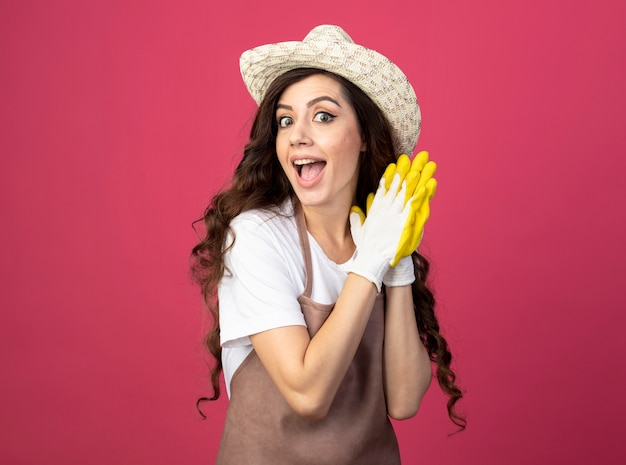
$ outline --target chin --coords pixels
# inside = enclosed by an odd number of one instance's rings
[[[310,196],[306,196],[308,195],[301,196],[296,194],[299,201],[301,205],[309,207],[312,207],[324,205],[328,203],[328,202],[318,198],[313,198]]]

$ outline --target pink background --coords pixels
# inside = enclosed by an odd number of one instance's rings
[[[210,421],[200,421],[193,402],[207,392],[206,361],[200,346],[203,305],[187,274],[187,256],[196,239],[190,225],[232,171],[245,139],[254,105],[239,77],[238,56],[245,49],[266,42],[301,39],[314,24],[340,23],[356,41],[382,51],[403,68],[418,91],[424,118],[418,149],[428,149],[439,164],[439,188],[422,251],[432,258],[441,321],[454,351],[458,380],[468,394],[462,404],[470,425],[464,433],[448,437],[454,429],[445,416],[445,399],[433,385],[417,418],[396,425],[406,464],[512,464],[626,463],[624,372],[625,194],[623,174],[626,169],[626,4],[623,0],[587,1],[514,0],[384,1],[368,7],[361,1],[273,2],[246,1],[10,0],[0,3],[0,193],[1,233],[0,400],[0,464],[209,464],[214,458],[227,402],[221,401],[208,410]]]

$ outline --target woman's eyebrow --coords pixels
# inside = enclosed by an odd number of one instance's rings
[[[341,106],[338,101],[328,96],[323,96],[315,98],[307,103],[307,107],[309,107],[321,101],[329,101],[333,103],[341,108]]]
[[[341,108],[341,106],[338,101],[328,96],[320,96],[306,103],[307,107],[310,107],[317,103],[321,101],[329,101]],[[293,107],[289,105],[278,103],[277,105],[277,109],[284,109],[288,110],[293,111]]]

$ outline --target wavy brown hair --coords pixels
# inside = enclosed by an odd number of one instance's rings
[[[277,158],[275,146],[277,132],[276,111],[278,100],[285,89],[290,85],[314,74],[324,74],[340,82],[345,98],[353,105],[367,150],[360,154],[356,202],[364,211],[368,193],[376,190],[379,180],[388,164],[396,161],[389,122],[374,102],[352,83],[341,77],[323,70],[308,68],[287,71],[272,83],[259,107],[252,125],[249,141],[245,147],[243,157],[236,169],[230,186],[215,196],[205,211],[202,220],[206,227],[206,236],[193,248],[191,265],[193,276],[200,286],[212,320],[212,327],[205,337],[204,344],[216,361],[210,372],[214,396],[199,398],[198,407],[205,401],[218,399],[221,393],[219,379],[222,370],[219,319],[219,302],[217,298],[217,287],[225,272],[224,257],[227,250],[224,246],[227,236],[231,234],[230,223],[240,213],[253,209],[273,209],[290,197],[297,202],[291,186]],[[432,292],[427,285],[429,262],[416,251],[413,255],[416,279],[412,287],[415,313],[419,332],[432,362],[436,364],[436,377],[441,388],[448,397],[447,408],[451,421],[461,428],[465,428],[465,419],[456,412],[455,405],[464,396],[456,384],[456,377],[450,366],[452,357],[445,339],[441,334],[434,310],[435,300]]]

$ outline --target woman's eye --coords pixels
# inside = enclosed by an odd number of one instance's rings
[[[321,111],[315,114],[314,121],[324,123],[332,121],[335,117],[335,116],[327,112]]]
[[[293,119],[289,116],[283,116],[278,119],[278,123],[279,127],[284,128],[292,124],[293,124]]]

